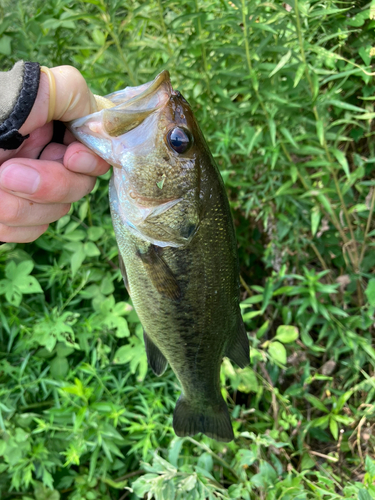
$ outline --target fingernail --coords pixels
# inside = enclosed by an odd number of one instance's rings
[[[8,190],[26,194],[32,194],[36,192],[40,182],[40,176],[37,170],[21,164],[9,164],[0,173],[0,186],[5,189]]]
[[[97,157],[87,152],[75,152],[69,159],[67,163],[67,167],[71,170],[82,173],[90,173],[94,171],[97,165]]]

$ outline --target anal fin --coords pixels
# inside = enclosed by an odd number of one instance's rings
[[[150,245],[148,251],[144,253],[139,252],[138,255],[142,261],[152,282],[158,292],[169,299],[177,301],[181,298],[181,291],[177,280],[172,271],[167,264],[159,254],[154,245]]]
[[[226,349],[225,355],[237,364],[241,368],[248,366],[250,362],[249,351],[249,342],[244,324],[242,319],[240,316],[239,323],[237,333],[231,340]]]
[[[148,362],[151,368],[155,375],[159,376],[163,374],[167,367],[168,363],[165,357],[159,349],[153,342],[144,330],[144,339],[146,351]]]

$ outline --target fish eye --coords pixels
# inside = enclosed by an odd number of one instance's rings
[[[168,132],[167,137],[167,141],[170,147],[176,152],[180,154],[185,153],[189,149],[193,142],[192,137],[189,131],[183,128],[175,127]]]

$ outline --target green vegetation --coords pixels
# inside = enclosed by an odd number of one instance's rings
[[[231,412],[236,440],[228,445],[203,437],[176,439],[171,426],[172,411],[180,390],[171,369],[158,379],[147,368],[140,326],[117,269],[117,249],[110,218],[107,197],[109,174],[100,179],[93,191],[34,244],[0,246],[0,499],[45,500],[204,499],[289,500],[374,499],[375,351],[373,347],[375,296],[375,254],[374,107],[375,86],[370,61],[374,54],[375,2],[314,1],[176,0],[1,1],[0,62],[3,70],[20,58],[48,65],[72,64],[82,71],[94,93],[102,94],[151,80],[163,67],[170,70],[173,83],[191,103],[224,177],[233,210],[239,246],[244,315],[251,346],[251,366],[241,371],[225,359],[222,371],[223,390]]]

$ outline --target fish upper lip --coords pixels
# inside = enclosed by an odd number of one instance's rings
[[[116,102],[116,97],[117,92],[106,97],[114,103],[114,107],[118,109],[137,109],[139,104],[143,101],[147,102],[147,98],[148,98],[154,95],[159,91],[164,83],[169,96],[171,95],[173,91],[170,80],[170,75],[168,70],[164,70],[158,74],[152,82],[149,82],[149,85],[143,90],[139,93],[132,96]],[[111,96],[114,96],[112,101]]]
[[[156,111],[162,108],[169,100],[172,93],[172,89],[168,70],[164,70],[151,82],[142,86],[140,91],[137,87],[115,93],[105,97],[107,104],[103,110],[101,118],[104,131],[110,136],[115,137],[122,135],[137,127],[147,118]]]

